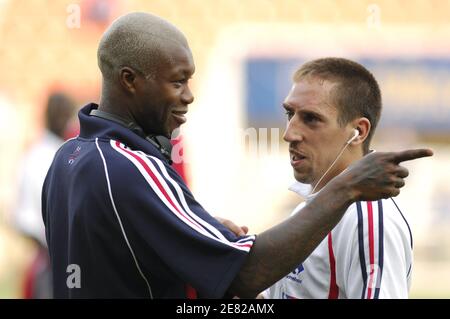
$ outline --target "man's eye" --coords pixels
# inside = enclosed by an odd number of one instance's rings
[[[286,110],[285,114],[287,115],[288,120],[289,120],[293,117],[294,113],[292,111]]]
[[[176,88],[180,88],[181,87],[185,84],[186,84],[188,80],[186,79],[181,79],[173,81],[173,83]]]
[[[303,117],[304,122],[307,123],[313,123],[318,121],[320,119],[316,116],[311,114],[305,114]]]

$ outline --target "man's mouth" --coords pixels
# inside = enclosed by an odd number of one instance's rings
[[[172,116],[179,125],[180,125],[184,124],[187,120],[186,116],[187,110],[179,110],[181,111],[176,110],[171,112]]]
[[[290,154],[291,164],[294,168],[299,166],[303,163],[306,158],[307,157],[298,152],[290,150]]]

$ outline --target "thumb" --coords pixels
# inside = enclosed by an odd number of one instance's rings
[[[249,229],[247,226],[241,226],[241,229],[243,233],[242,234],[242,235],[246,235],[248,233]]]

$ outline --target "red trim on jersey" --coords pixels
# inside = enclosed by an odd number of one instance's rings
[[[373,215],[372,202],[368,201],[367,203],[368,213],[368,222],[369,244],[369,251],[370,265],[370,269],[368,285],[367,299],[371,299],[372,297],[372,287],[374,279],[375,268],[373,267],[375,266],[374,259],[374,234]]]
[[[142,166],[152,179],[166,199],[175,210],[185,219],[195,227],[199,227],[202,228],[197,223],[193,222],[179,210],[175,204],[174,204],[164,188],[161,184],[158,179],[154,174],[149,166],[138,156],[122,147],[118,141],[116,141],[116,146],[137,160]]]
[[[328,250],[329,254],[330,272],[330,285],[328,299],[337,299],[339,294],[339,289],[336,282],[336,265],[335,258],[332,245],[332,234],[331,231],[328,235]]]
[[[151,178],[165,198],[169,203],[171,207],[173,207],[178,214],[180,219],[182,218],[189,222],[198,232],[202,233],[202,231],[209,232],[194,220],[192,220],[181,210],[176,206],[168,194],[170,191],[170,187],[167,191],[155,174],[150,166],[138,155],[133,152],[126,149],[121,145],[119,141],[115,141],[115,146],[124,152],[128,154],[137,160]],[[230,244],[236,248],[251,248],[254,243],[242,243],[238,242],[230,242]],[[250,239],[245,238],[245,242]],[[222,240],[216,236],[214,236],[218,239]]]

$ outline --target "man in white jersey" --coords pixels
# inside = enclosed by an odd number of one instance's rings
[[[318,192],[334,177],[369,152],[369,145],[381,113],[381,96],[379,87],[373,75],[360,64],[342,58],[326,58],[308,62],[294,73],[294,84],[283,105],[286,110],[288,121],[284,138],[289,144],[291,163],[297,183],[290,188],[310,200]],[[407,298],[411,280],[413,240],[408,223],[393,198],[369,202],[356,202],[350,206],[342,219],[307,259],[289,274],[264,292],[264,298],[296,299],[301,298],[361,298],[366,299],[389,298]],[[292,213],[297,214],[306,203],[302,203]],[[396,183],[403,184],[400,179]]]

